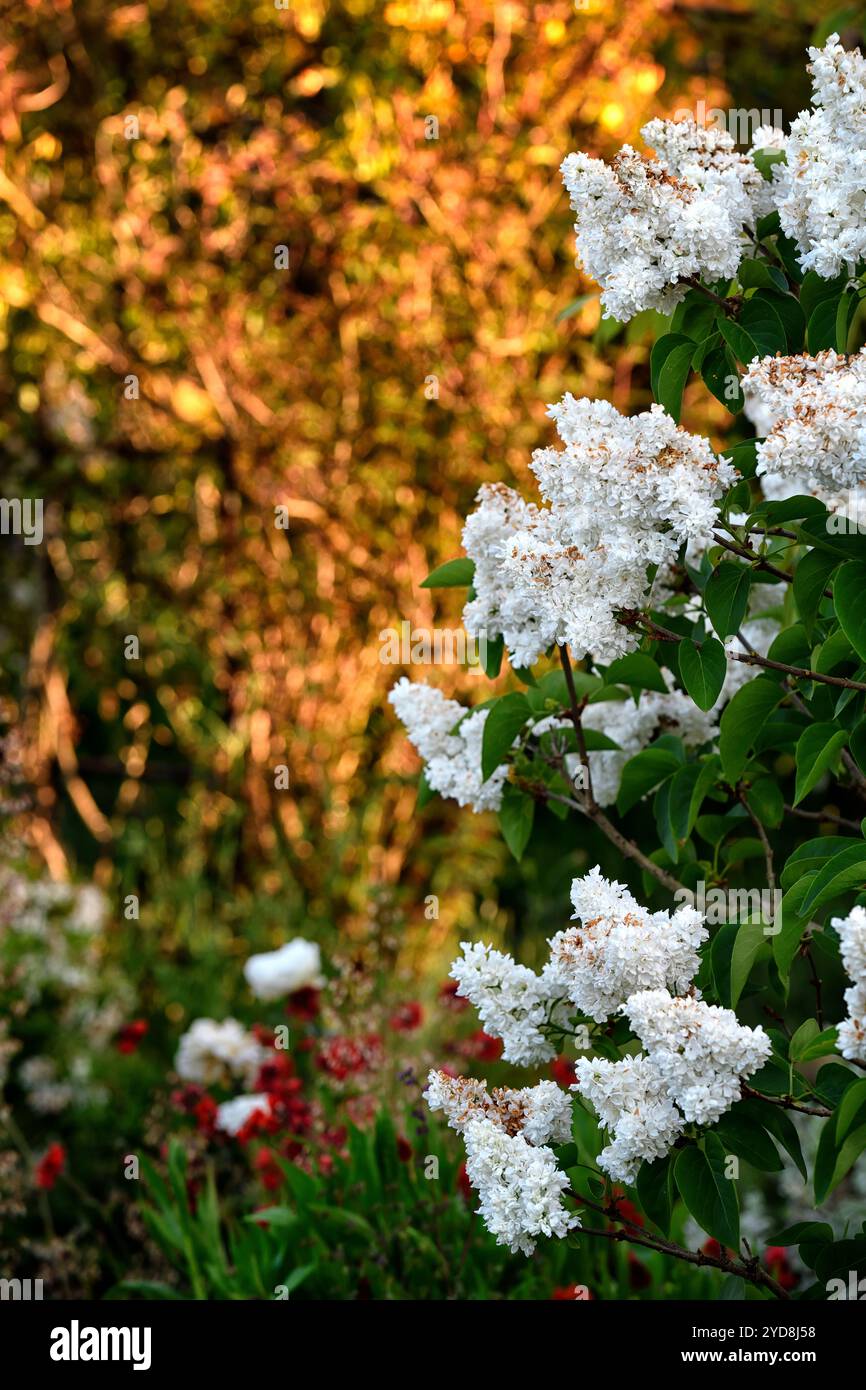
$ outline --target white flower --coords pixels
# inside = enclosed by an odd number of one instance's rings
[[[853,983],[844,995],[849,1015],[838,1027],[838,1043],[841,1054],[850,1060],[866,1061],[866,909],[858,905],[853,908],[847,918],[833,918],[831,924],[840,936],[842,961],[846,972]]]
[[[411,682],[404,676],[390,691],[389,700],[406,728],[408,736],[425,763],[425,776],[430,787],[444,797],[455,799],[460,806],[471,806],[474,812],[499,809],[507,767],[498,767],[485,782],[482,777],[481,760],[483,730],[489,710],[468,711],[457,702],[449,699],[439,690],[422,682]]]
[[[443,1110],[450,1127],[461,1133],[472,1119],[484,1118],[511,1134],[521,1133],[530,1143],[537,1145],[566,1143],[571,1139],[571,1102],[569,1094],[552,1081],[542,1081],[535,1086],[519,1089],[500,1087],[488,1092],[483,1082],[474,1078],[452,1077],[441,1071],[431,1070],[424,1095],[430,1110]]]
[[[758,218],[771,209],[769,186],[750,157],[737,152],[734,137],[722,127],[700,125],[692,118],[679,121],[654,119],[642,128],[642,137],[672,173],[692,186],[714,196],[718,206],[723,206],[735,227],[754,226]],[[753,140],[753,148],[764,148]]]
[[[851,275],[866,252],[866,120],[866,62],[858,49],[846,54],[836,34],[830,36],[823,49],[810,48],[814,110],[801,113],[791,124],[790,134],[785,144],[786,161],[773,166],[773,192],[783,231],[798,243],[800,266],[830,280],[845,268]]]
[[[683,1118],[674,1105],[658,1072],[646,1056],[625,1056],[617,1062],[599,1058],[591,1059],[581,1058],[575,1063],[576,1083],[571,1089],[592,1104],[600,1118],[599,1126],[613,1131],[614,1139],[599,1155],[599,1164],[615,1182],[633,1183],[642,1160],[652,1161],[666,1155],[683,1129]]]
[[[630,146],[625,144],[610,166],[584,154],[570,154],[560,167],[577,221],[575,226],[577,255],[586,273],[602,287],[602,303],[607,314],[625,322],[648,307],[668,314],[688,291],[688,279],[701,276],[710,282],[732,278],[741,259],[741,195],[729,206],[726,200],[727,190],[714,185],[705,189],[673,174],[662,160],[645,160]]]
[[[266,1117],[270,1116],[270,1097],[266,1094],[257,1094],[236,1097],[219,1105],[216,1112],[215,1125],[218,1130],[236,1136],[254,1114],[259,1113]]]
[[[467,1123],[464,1133],[467,1155],[466,1168],[469,1181],[478,1192],[480,1200],[478,1211],[498,1243],[506,1246],[514,1253],[533,1254],[538,1235],[563,1237],[580,1223],[576,1212],[567,1211],[562,1202],[563,1191],[568,1187],[568,1176],[557,1167],[552,1149],[532,1146],[521,1133],[511,1135],[488,1119],[474,1118]]]
[[[624,417],[608,401],[593,401],[566,394],[560,403],[547,407],[565,447],[558,451],[551,448],[536,450],[531,463],[542,493],[564,520],[564,538],[586,549],[602,544],[609,556],[623,562],[658,563],[674,558],[682,542],[709,536],[717,518],[717,501],[739,476],[726,458],[715,456],[707,440],[682,429],[658,404],[632,417]]]
[[[244,967],[244,975],[254,995],[261,1000],[270,1001],[308,987],[317,989],[322,987],[324,981],[321,971],[321,961],[319,945],[298,937],[274,951],[255,954],[248,959]]]
[[[175,1061],[175,1070],[183,1080],[204,1085],[222,1082],[232,1075],[252,1082],[268,1053],[234,1018],[218,1022],[208,1018],[196,1019],[181,1039]]]
[[[569,996],[578,1011],[601,1023],[615,1015],[629,996],[646,989],[669,989],[675,993],[687,990],[700,965],[698,948],[708,935],[700,914],[692,907],[682,906],[672,915],[663,910],[651,913],[637,902],[624,885],[604,879],[597,865],[590,873],[573,881],[571,895],[575,916],[583,924],[557,933],[550,942],[551,955],[567,985]]]
[[[673,998],[664,990],[641,991],[627,1000],[624,1010],[634,1031],[646,1049],[653,1066],[686,1119],[702,1124],[712,1124],[741,1097],[741,1081],[761,1067],[771,1054],[771,1042],[762,1028],[750,1028],[740,1024],[731,1010],[692,998]]]
[[[767,437],[757,446],[757,473],[766,491],[777,497],[783,492],[813,493],[833,507],[836,496],[866,483],[866,349],[851,358],[828,349],[813,356],[767,357],[752,362],[743,378],[743,387],[753,415],[758,415]]]
[[[551,1060],[558,1050],[547,1039],[542,1030],[548,1023],[563,1024],[568,1012],[564,1005],[566,991],[553,966],[547,965],[540,976],[528,967],[516,963],[511,956],[482,943],[463,942],[460,947],[464,954],[453,963],[450,974],[459,984],[458,994],[472,1001],[486,1033],[503,1041],[503,1059],[521,1065],[529,1065]]]
[[[530,666],[556,639],[556,623],[550,614],[544,619],[538,610],[532,586],[518,583],[515,574],[504,567],[511,542],[518,533],[532,528],[539,519],[539,508],[527,502],[515,491],[501,484],[485,484],[478,492],[476,509],[467,517],[462,536],[465,552],[474,563],[473,589],[476,595],[464,606],[463,619],[467,631],[478,639],[502,637],[516,666]]]

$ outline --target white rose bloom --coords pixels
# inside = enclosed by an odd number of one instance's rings
[[[270,1116],[270,1098],[264,1093],[245,1096],[239,1096],[219,1105],[216,1112],[215,1125],[218,1130],[236,1136],[254,1113],[259,1112],[266,1116]]]
[[[237,1021],[231,1018],[218,1023],[208,1017],[196,1020],[181,1038],[175,1061],[175,1070],[183,1080],[207,1086],[236,1077],[252,1082],[269,1052]]]
[[[244,975],[254,995],[264,1001],[270,1001],[296,992],[304,988],[321,988],[324,982],[321,972],[320,948],[317,944],[298,937],[271,952],[255,954],[248,959],[244,967]]]

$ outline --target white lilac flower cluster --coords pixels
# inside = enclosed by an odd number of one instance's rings
[[[813,356],[767,357],[752,362],[742,380],[748,411],[758,431],[766,436],[757,448],[757,472],[768,500],[799,494],[815,494],[831,506],[845,501],[840,495],[866,482],[866,348],[849,357],[828,349]]]
[[[602,287],[602,303],[606,315],[625,322],[647,307],[669,314],[688,291],[690,280],[704,278],[712,283],[734,277],[741,258],[741,223],[715,187],[704,188],[672,173],[663,160],[648,160],[626,144],[609,164],[580,152],[568,155],[560,168],[577,220],[575,226],[577,255],[584,271]]]
[[[180,1040],[174,1068],[183,1080],[205,1086],[228,1081],[233,1078],[241,1078],[248,1083],[254,1079],[268,1054],[265,1048],[236,1020],[231,1018],[218,1022],[208,1018],[201,1018],[194,1021]]]
[[[511,1134],[520,1132],[532,1145],[559,1144],[567,1142],[571,1139],[571,1105],[568,1094],[552,1081],[542,1081],[535,1086],[517,1089],[501,1087],[488,1092],[483,1082],[473,1078],[453,1077],[442,1071],[430,1070],[425,1097],[431,1111],[442,1110],[451,1128],[461,1134],[472,1120],[483,1119]]]
[[[598,1022],[605,1022],[619,1011],[624,1001],[641,991],[670,989],[676,995],[688,989],[699,967],[698,947],[708,938],[701,914],[693,907],[682,905],[672,914],[663,910],[652,913],[638,903],[624,885],[604,879],[596,866],[590,873],[573,881],[571,891],[574,916],[582,924],[557,933],[550,942],[551,958],[568,991],[568,997],[579,1012]]]
[[[673,998],[663,990],[646,990],[633,995],[626,1003],[624,1011],[654,1066],[686,1120],[702,1124],[713,1124],[741,1095],[741,1081],[759,1069],[770,1056],[771,1042],[762,1028],[750,1028],[740,1024],[731,1010],[689,996]]]
[[[625,322],[646,308],[670,314],[697,278],[711,284],[732,279],[749,244],[744,232],[753,229],[759,218],[777,210],[782,230],[797,243],[801,267],[830,280],[845,269],[851,275],[866,252],[866,62],[858,50],[845,52],[834,33],[821,49],[809,48],[814,109],[799,114],[788,133],[766,125],[755,130],[749,153],[737,152],[733,137],[723,129],[698,125],[694,120],[652,120],[641,132],[657,158],[646,158],[626,144],[610,164],[582,153],[568,155],[560,169],[576,217],[576,248],[580,265],[601,287],[604,313]],[[773,164],[771,178],[765,182],[752,156],[764,148],[785,155]]]
[[[521,1065],[531,1065],[551,1060],[556,1056],[556,1049],[543,1030],[564,1026],[568,1014],[565,985],[552,962],[546,964],[540,975],[528,967],[515,962],[511,956],[483,943],[464,943],[460,944],[463,955],[452,963],[450,974],[458,983],[458,994],[472,1003],[486,1032],[503,1041],[503,1059]]]
[[[446,697],[443,692],[423,682],[411,682],[404,676],[390,691],[389,700],[407,731],[409,739],[425,763],[425,775],[429,786],[444,797],[455,799],[460,806],[469,806],[476,812],[499,809],[507,768],[499,767],[486,782],[482,780],[481,759],[482,735],[489,710],[468,711],[457,702]]]
[[[687,1121],[711,1125],[741,1097],[741,1082],[761,1067],[771,1053],[771,1042],[761,1027],[753,1029],[740,1024],[731,1010],[708,1004],[694,997],[672,997],[664,988],[635,992],[622,1007],[646,1052],[614,1062],[581,1058],[575,1063],[576,1082],[573,1088],[596,1108],[602,1125],[613,1132],[613,1142],[599,1154],[599,1165],[616,1181],[633,1182],[642,1161],[653,1161],[667,1153]]]
[[[550,1148],[530,1145],[522,1133],[512,1135],[483,1119],[469,1121],[464,1132],[467,1177],[480,1196],[478,1212],[498,1244],[506,1245],[513,1253],[533,1254],[538,1235],[561,1238],[581,1223],[577,1213],[566,1209],[561,1201],[568,1184],[567,1174],[557,1167],[555,1155]]]
[[[838,1044],[841,1055],[850,1060],[866,1062],[866,909],[856,905],[847,917],[832,919],[832,925],[840,937],[842,961],[846,972],[853,983],[846,991],[844,996],[849,1016],[838,1026]]]
[[[579,1058],[573,1090],[597,1109],[601,1125],[612,1131],[612,1141],[600,1154],[599,1165],[616,1181],[633,1182],[641,1162],[666,1155],[688,1122],[711,1125],[740,1097],[742,1081],[760,1068],[770,1055],[771,1043],[763,1029],[742,1026],[732,1011],[701,1001],[692,983],[700,964],[698,951],[708,935],[701,916],[693,907],[650,913],[621,884],[605,880],[597,866],[572,884],[573,915],[581,924],[557,933],[550,941],[550,957],[540,975],[485,944],[462,944],[463,955],[451,967],[460,995],[474,1003],[486,1031],[504,1042],[504,1059],[527,1065],[548,1060],[555,1054],[548,1036],[564,1023],[572,1009],[600,1024],[624,1013],[645,1051],[616,1060]],[[481,1081],[431,1072],[426,1096],[431,1109],[444,1111],[452,1127],[468,1135],[480,1126],[519,1134],[525,1143],[556,1142],[568,1134],[566,1110],[553,1083],[517,1090],[488,1091]]]
[[[425,1097],[431,1110],[442,1110],[452,1128],[463,1134],[466,1146],[466,1172],[480,1199],[479,1213],[499,1244],[528,1255],[533,1253],[538,1235],[562,1237],[580,1222],[576,1213],[567,1211],[562,1204],[563,1191],[568,1185],[567,1175],[558,1169],[554,1152],[546,1145],[564,1143],[571,1138],[571,1104],[567,1093],[550,1080],[523,1089],[495,1088],[489,1093],[482,1081],[430,1071]]]
[[[507,488],[484,486],[463,531],[464,549],[475,565],[474,594],[464,609],[464,626],[475,637],[502,637],[516,666],[531,666],[552,643],[568,644],[578,660],[589,654],[605,664],[633,648],[640,639],[619,621],[618,613],[642,607],[648,588],[647,567],[673,563],[681,544],[709,538],[717,515],[716,503],[738,476],[728,460],[714,455],[707,441],[680,428],[658,404],[635,417],[623,417],[610,403],[566,396],[548,409],[564,447],[536,450],[531,464],[547,507],[533,507]]]
[[[297,937],[276,950],[252,955],[244,965],[244,974],[253,994],[260,1000],[269,1001],[294,993],[305,988],[320,989],[325,982],[321,972],[321,957],[318,945],[303,938]]]
[[[783,231],[798,243],[801,266],[831,280],[844,268],[853,275],[857,263],[866,255],[866,206],[862,192],[866,184],[866,62],[858,49],[846,53],[835,33],[829,37],[823,49],[809,48],[814,110],[799,113],[783,146],[787,161],[773,165],[772,193]]]
[[[669,1095],[661,1077],[647,1056],[628,1055],[615,1063],[603,1058],[580,1058],[575,1065],[577,1081],[573,1089],[592,1104],[599,1116],[600,1125],[612,1133],[613,1139],[600,1153],[598,1160],[602,1168],[617,1182],[633,1182],[642,1160],[653,1161],[666,1155],[682,1132],[684,1121]]]

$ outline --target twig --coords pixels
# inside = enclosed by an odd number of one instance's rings
[[[636,1227],[619,1214],[614,1204],[605,1209],[568,1189],[569,1194],[580,1204],[612,1220],[622,1223],[627,1229],[607,1230],[582,1226],[578,1229],[582,1234],[596,1236],[616,1242],[627,1242],[696,1265],[716,1268],[728,1274],[745,1279],[759,1287],[767,1288],[779,1299],[787,1300],[790,1295],[761,1266],[756,1258],[746,1261],[733,1261],[721,1248],[718,1256],[688,1250],[665,1238],[644,1232],[639,1234]]]
[[[773,860],[773,851],[763,825],[749,804],[744,790],[740,787],[738,791],[738,797],[752,821],[763,848],[768,882],[768,887],[771,892],[775,892],[776,883]]]
[[[685,886],[646,856],[635,843],[622,834],[604,814],[595,799],[592,788],[589,761],[581,715],[581,706],[576,693],[570,659],[566,646],[561,646],[559,650],[570,701],[570,713],[574,726],[582,763],[585,769],[587,786],[577,804],[624,856],[631,859],[674,894],[682,890]]]
[[[742,1092],[744,1096],[759,1099],[783,1108],[789,1109],[806,1114],[826,1118],[833,1113],[830,1109],[820,1106],[814,1107],[800,1104],[792,1097],[777,1097],[769,1096],[754,1090],[744,1083],[742,1083]]]
[[[828,812],[808,811],[784,803],[784,812],[806,819],[819,822],[828,822],[849,829],[859,833],[861,829],[860,823]]]

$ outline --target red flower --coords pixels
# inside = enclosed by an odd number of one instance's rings
[[[140,1019],[131,1022],[120,1029],[115,1044],[118,1051],[123,1054],[131,1054],[136,1052],[141,1041],[150,1028],[146,1020]]]
[[[267,1191],[274,1191],[278,1189],[283,1181],[283,1174],[272,1151],[266,1148],[261,1148],[254,1159],[254,1165]]]
[[[423,1012],[420,1003],[412,1001],[401,1005],[390,1018],[389,1025],[393,1031],[402,1032],[411,1032],[418,1028],[422,1022]]]
[[[573,1301],[575,1300],[586,1301],[592,1300],[593,1296],[589,1290],[583,1285],[573,1285],[556,1287],[551,1294],[551,1301]]]
[[[786,1247],[770,1246],[764,1253],[764,1262],[768,1271],[776,1280],[784,1290],[789,1291],[798,1285],[799,1278],[796,1272],[791,1268]]]
[[[570,1087],[575,1082],[575,1073],[574,1062],[562,1056],[558,1056],[551,1064],[551,1075],[553,1080],[563,1087]]]
[[[498,1061],[502,1054],[503,1045],[501,1040],[490,1036],[482,1030],[477,1030],[459,1045],[457,1049],[460,1055],[466,1058],[487,1062]]]
[[[195,1107],[193,1112],[197,1127],[202,1134],[210,1135],[214,1134],[218,1107],[212,1097],[208,1095],[204,1095]]]
[[[246,1144],[258,1136],[273,1134],[279,1127],[278,1122],[269,1110],[262,1108],[253,1111],[237,1133],[235,1137],[240,1144]]]
[[[410,1162],[413,1156],[413,1151],[411,1146],[406,1138],[402,1136],[397,1136],[397,1148],[398,1158],[403,1162]]]
[[[461,1011],[469,1006],[469,999],[458,994],[459,984],[456,980],[448,979],[442,983],[439,989],[439,998],[445,1006],[455,1011]]]
[[[36,1186],[47,1191],[53,1189],[57,1180],[63,1172],[66,1164],[66,1150],[60,1143],[54,1142],[36,1165]]]
[[[290,995],[285,1006],[285,1010],[288,1015],[307,1022],[313,1021],[318,1015],[319,1007],[320,991],[312,987],[305,987]]]
[[[345,1080],[348,1076],[377,1068],[381,1063],[381,1039],[374,1033],[360,1039],[353,1039],[343,1036],[334,1037],[325,1042],[316,1059],[318,1067],[336,1080]]]
[[[638,1227],[643,1227],[644,1223],[643,1215],[638,1209],[624,1194],[621,1189],[614,1188],[612,1192],[612,1201],[620,1217],[629,1224]]]

